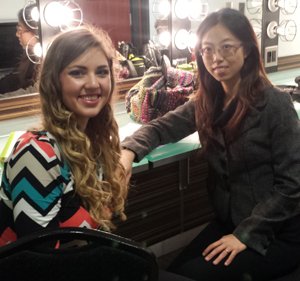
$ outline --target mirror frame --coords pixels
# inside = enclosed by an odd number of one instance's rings
[[[8,120],[18,118],[26,117],[41,114],[40,107],[40,101],[38,92],[33,94],[29,94],[20,96],[4,98],[0,99],[0,121]],[[126,92],[130,89],[141,80],[141,76],[136,78],[128,79],[120,81],[117,81],[117,89],[119,93],[119,97],[118,100],[124,100]]]

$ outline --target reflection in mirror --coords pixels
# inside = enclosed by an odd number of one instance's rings
[[[36,80],[37,82],[38,65],[36,65],[34,50],[35,45],[39,42],[38,37],[37,21],[31,21],[31,14],[35,7],[36,7],[34,2],[31,1],[26,4],[24,9],[22,8],[17,11],[16,14],[17,19],[14,19],[15,29],[10,31],[10,36],[17,39],[15,46],[5,45],[3,49],[4,52],[8,50],[12,49],[16,46],[21,46],[22,53],[12,53],[10,58],[16,58],[16,63],[8,69],[1,69],[2,75],[0,82],[0,90],[1,98],[6,97],[24,94],[33,93],[37,91],[37,87]],[[2,29],[7,28],[3,24]]]

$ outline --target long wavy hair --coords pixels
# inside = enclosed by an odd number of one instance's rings
[[[228,29],[234,36],[240,40],[246,53],[248,54],[240,71],[241,80],[238,92],[236,96],[237,100],[237,107],[235,113],[226,126],[226,136],[228,140],[234,139],[240,128],[249,109],[255,105],[257,101],[264,98],[264,89],[266,84],[272,85],[268,79],[264,69],[259,50],[257,39],[250,22],[245,16],[236,10],[226,8],[209,14],[200,25],[197,31],[197,35],[198,41],[195,47],[195,53],[197,61],[198,69],[199,88],[196,95],[196,102],[195,107],[197,127],[203,151],[207,149],[207,142],[212,133],[211,123],[212,124],[211,116],[213,103],[216,96],[222,89],[222,84],[213,77],[207,70],[203,62],[203,57],[198,53],[202,46],[202,39],[207,32],[213,27],[219,24]]]
[[[21,87],[25,89],[29,87],[34,85],[37,81],[39,69],[39,65],[37,64],[32,63],[28,58],[26,54],[25,50],[24,50],[19,62],[18,69],[18,73],[21,85]],[[35,35],[38,35],[38,29],[31,28],[30,26],[28,26],[24,19],[23,14],[23,9],[21,9],[18,13],[18,19],[20,24],[21,22],[26,29],[26,31],[29,31]],[[36,5],[29,5],[25,10],[25,16],[31,13],[32,9],[36,7]],[[37,23],[33,21],[30,22],[30,23],[32,27],[36,27],[37,27]]]
[[[112,105],[117,94],[115,81],[114,64],[118,62],[115,57],[115,50],[109,37],[104,31],[90,26],[86,26],[61,33],[53,40],[49,48],[42,66],[39,88],[43,118],[43,129],[51,133],[55,138],[60,147],[64,159],[70,167],[75,179],[75,192],[81,199],[85,207],[89,212],[92,218],[104,228],[108,230],[114,227],[110,220],[113,214],[119,214],[122,219],[127,219],[123,213],[125,199],[127,195],[124,168],[119,162],[120,156],[120,143],[118,131],[118,126],[113,114]],[[95,117],[89,119],[85,132],[81,132],[78,128],[74,114],[68,110],[62,101],[62,88],[60,80],[60,73],[72,62],[93,48],[99,48],[107,58],[111,76],[111,93],[108,102]],[[104,181],[99,180],[98,175],[99,166],[104,174]]]

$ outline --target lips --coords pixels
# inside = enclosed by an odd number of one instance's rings
[[[92,95],[88,96],[80,96],[80,98],[86,101],[93,101],[97,100],[100,96],[101,95]]]
[[[95,105],[98,104],[99,101],[101,97],[101,95],[85,95],[83,96],[79,96],[79,100],[80,99],[82,103],[91,105]]]
[[[214,67],[213,70],[221,71],[226,69],[227,68],[229,67],[221,66],[217,66],[219,67]]]
[[[219,66],[214,68],[213,69],[214,73],[219,74],[219,75],[225,73],[225,72],[228,67],[223,66]]]

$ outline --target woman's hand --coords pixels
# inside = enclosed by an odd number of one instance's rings
[[[211,260],[213,257],[217,256],[217,257],[213,262],[214,265],[216,265],[222,260],[228,256],[227,261],[226,259],[225,265],[228,266],[233,260],[238,253],[245,250],[247,246],[241,242],[232,234],[229,235],[225,236],[224,236],[219,240],[211,244],[204,250],[203,255],[204,256],[206,256],[205,259],[207,261]]]
[[[123,166],[124,166],[126,178],[126,184],[128,184],[132,174],[132,167],[133,161],[135,157],[135,156],[134,152],[130,150],[125,149],[121,151],[121,156],[120,161]]]

